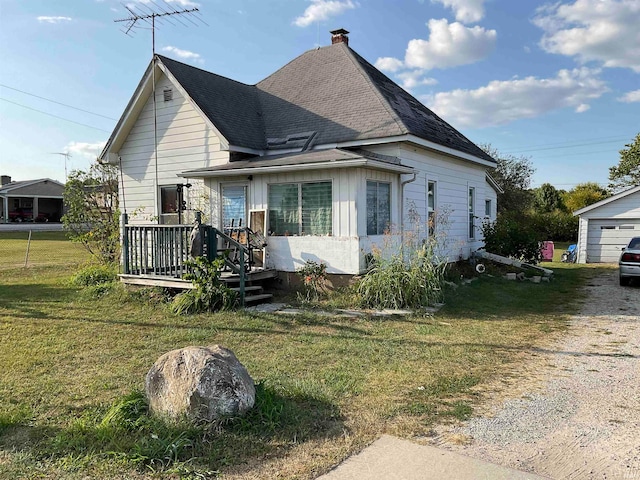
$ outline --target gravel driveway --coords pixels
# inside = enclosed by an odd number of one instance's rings
[[[570,332],[550,347],[539,351],[533,365],[524,366],[519,383],[528,384],[527,389],[518,391],[518,398],[501,401],[490,407],[487,414],[473,419],[458,427],[449,427],[434,440],[437,445],[502,465],[556,479],[607,479],[640,480],[640,287],[619,287],[617,271],[595,277],[587,287],[587,296],[580,313],[572,318]]]

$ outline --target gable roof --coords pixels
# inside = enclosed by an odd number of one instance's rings
[[[57,197],[61,195],[64,185],[58,181],[48,178],[37,179],[24,181],[13,181],[0,187],[0,195],[5,196],[11,195],[13,191],[15,195],[45,195]],[[24,190],[23,192],[14,192],[17,190]],[[48,188],[48,187],[53,185],[54,189]]]
[[[362,141],[388,139],[406,140],[406,135],[425,141],[427,147],[491,166],[495,164],[495,160],[350,48],[345,42],[307,51],[255,85],[249,85],[158,55],[156,57],[162,70],[175,80],[194,104],[227,141],[231,150],[246,151],[262,154],[279,149],[309,149],[315,145],[328,147],[354,145]],[[122,119],[99,158],[103,158],[115,143],[113,138],[127,134],[121,129]],[[134,99],[145,99],[141,94],[137,93],[130,103],[122,118],[135,110]],[[144,92],[150,79],[148,68],[144,85],[139,85],[137,92]]]
[[[576,211],[572,212],[574,216],[581,215],[587,212],[598,208],[637,192],[640,192],[640,185],[633,187],[626,190],[610,197]]]

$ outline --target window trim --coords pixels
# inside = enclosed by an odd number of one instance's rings
[[[223,202],[224,196],[224,187],[244,187],[245,191],[245,216],[247,216],[249,211],[249,184],[245,182],[220,182],[219,187],[219,225],[221,229],[227,228],[224,225],[224,206]],[[249,220],[246,217],[244,220],[245,224],[242,226],[247,226],[246,222]]]
[[[267,235],[277,237],[295,236],[300,237],[323,236],[333,236],[334,226],[334,194],[333,179],[318,179],[320,180],[287,181],[267,183],[267,204],[266,208],[267,212],[266,224],[267,228]],[[330,200],[331,214],[331,218],[329,226],[329,233],[316,235],[303,233],[303,216],[302,193],[302,185],[307,184],[319,184],[322,183],[326,183],[330,185],[330,192],[331,196]],[[276,235],[272,234],[270,229],[271,223],[271,209],[269,200],[271,187],[278,185],[296,185],[298,188],[298,203],[297,207],[298,221],[298,233],[291,235],[278,234]]]
[[[475,186],[469,185],[468,188],[468,236],[469,240],[475,240],[476,238],[475,232],[476,228],[475,224],[476,194],[476,190]]]
[[[435,179],[431,179],[427,178],[426,200],[427,220],[427,228],[428,236],[431,237],[435,234],[436,228],[437,216],[436,211],[437,213],[438,185],[438,181]],[[430,185],[433,185],[433,209],[429,205],[429,199]]]
[[[366,179],[365,189],[366,215],[367,220],[366,223],[366,232],[367,236],[375,236],[384,235],[391,227],[391,221],[392,207],[391,203],[393,195],[392,194],[392,182],[390,181],[373,179]],[[378,191],[377,187],[381,184],[388,185],[389,188],[388,193],[388,217],[389,221],[388,225],[384,228],[382,232],[378,232],[379,222],[377,222],[376,229],[376,233],[369,233],[369,227],[368,218],[369,210],[368,193],[369,183],[376,183],[376,210],[379,206],[378,197]]]
[[[491,218],[492,216],[493,205],[492,204],[492,199],[485,199],[485,217],[487,218]]]

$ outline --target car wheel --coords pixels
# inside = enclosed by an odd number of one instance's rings
[[[619,278],[619,282],[620,286],[628,286],[630,282],[630,278],[629,278],[621,276]]]

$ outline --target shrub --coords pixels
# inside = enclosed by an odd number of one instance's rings
[[[237,305],[237,293],[228,288],[220,279],[221,272],[224,265],[224,259],[220,258],[210,261],[204,257],[198,257],[185,263],[190,272],[184,278],[192,282],[195,288],[181,293],[175,297],[172,303],[172,311],[178,315],[208,312],[213,312],[218,310],[231,309]]]
[[[296,271],[303,284],[303,292],[298,294],[298,298],[303,302],[317,301],[327,293],[326,278],[326,264],[320,262],[318,263],[311,260],[307,260],[304,266]]]
[[[71,277],[71,284],[78,286],[95,286],[113,282],[117,279],[117,269],[112,265],[99,264],[101,265],[91,265],[83,268]]]
[[[485,245],[485,249],[489,252],[535,264],[539,262],[541,258],[540,246],[542,241],[546,240],[546,234],[539,229],[534,218],[530,215],[517,212],[502,212],[494,222],[483,224],[482,229]]]

